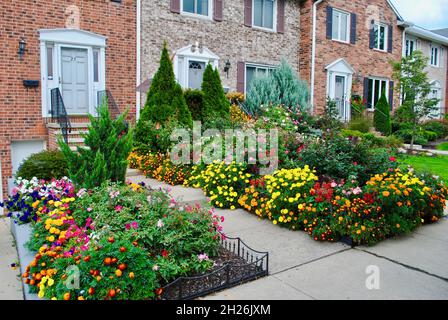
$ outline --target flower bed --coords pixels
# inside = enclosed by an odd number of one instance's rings
[[[421,225],[438,221],[442,217],[448,195],[448,190],[441,180],[431,175],[416,175],[412,169],[402,170],[391,167],[387,172],[371,176],[365,185],[361,185],[354,179],[347,181],[337,181],[318,177],[316,172],[307,166],[301,168],[277,170],[274,174],[262,177],[252,174],[245,165],[233,163],[228,165],[221,163],[214,163],[207,166],[203,165],[192,168],[190,176],[184,179],[184,186],[200,187],[210,197],[212,204],[220,208],[234,209],[240,207],[262,218],[267,218],[275,224],[294,230],[305,230],[315,241],[337,241],[348,238],[355,245],[363,244],[372,245],[389,237],[411,232]]]
[[[32,262],[27,266],[23,275],[24,282],[41,298],[64,300],[105,299],[156,299],[161,297],[165,285],[179,277],[205,273],[212,268],[220,247],[221,229],[219,223],[223,220],[213,210],[196,206],[179,206],[162,191],[150,191],[140,185],[133,184],[129,186],[109,185],[90,191],[80,189],[76,195],[69,193],[55,197],[55,190],[49,190],[47,195],[40,194],[39,198],[28,199],[29,194],[39,193],[42,188],[38,183],[33,191],[20,184],[17,193],[16,203],[28,202],[32,200],[30,217],[33,225],[32,237],[27,245],[29,249],[37,252]],[[22,207],[27,214],[29,210],[28,204]],[[61,182],[54,181],[56,190]],[[16,214],[19,218],[23,215],[23,211]]]

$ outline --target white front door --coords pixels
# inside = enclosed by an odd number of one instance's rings
[[[189,63],[188,82],[188,87],[192,89],[200,89],[202,84],[203,76],[206,66],[205,62],[195,61],[191,61],[190,59]]]
[[[339,116],[342,120],[347,121],[348,119],[347,109],[346,104],[346,76],[336,75],[334,78],[334,99],[336,103],[339,114]]]
[[[61,64],[62,68],[61,77],[61,92],[68,115],[85,114],[89,113],[89,95],[88,60],[88,49],[68,48],[63,47],[61,50]]]

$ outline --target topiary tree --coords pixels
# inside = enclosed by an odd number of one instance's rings
[[[76,151],[72,151],[68,145],[60,138],[58,142],[62,152],[67,162],[69,175],[70,179],[79,187],[92,188],[100,185],[107,180],[114,182],[124,183],[128,163],[127,159],[132,148],[132,141],[133,133],[125,121],[127,112],[119,116],[116,120],[112,120],[109,113],[107,101],[98,108],[99,115],[97,119],[89,114],[90,124],[88,133],[83,135],[85,146],[88,148],[78,147]]]
[[[267,77],[255,78],[252,83],[249,91],[247,94],[246,101],[244,105],[245,110],[252,115],[258,114],[261,105],[281,105],[295,112],[303,111],[308,107],[309,91],[307,83],[299,78],[297,74],[284,58],[280,64],[280,65],[270,73]]]
[[[384,91],[381,97],[377,103],[375,107],[374,118],[374,126],[377,131],[387,136],[391,134],[392,130],[390,112],[390,106],[388,102]]]
[[[159,69],[152,80],[150,89],[147,95],[147,100],[143,109],[139,122],[149,120],[155,123],[165,124],[170,118],[174,118],[181,124],[187,126],[191,126],[192,122],[192,118],[184,97],[181,86],[176,82],[172,64],[169,55],[168,50],[165,43],[162,51]]]
[[[230,107],[230,103],[226,97],[221,81],[218,69],[213,69],[212,64],[208,64],[204,72],[203,79],[201,87],[203,94],[203,102],[204,108],[202,113],[204,121],[207,122],[207,118],[210,119],[214,119],[218,118],[229,119]]]

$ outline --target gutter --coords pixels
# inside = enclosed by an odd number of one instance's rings
[[[311,95],[310,100],[311,114],[315,113],[314,112],[314,102],[315,80],[315,67],[316,45],[316,36],[317,30],[316,32],[317,22],[317,6],[324,0],[319,0],[313,3],[313,15],[312,46],[311,68],[311,89],[310,87]]]
[[[136,7],[137,5],[136,12],[136,17],[137,15],[136,22],[136,86],[137,88],[140,84],[141,72],[141,0],[137,0]],[[140,91],[137,90],[136,95],[136,122],[140,117],[141,99],[141,95]]]
[[[411,22],[402,21],[404,22],[398,21],[398,25],[407,29],[408,33],[421,38],[439,43],[443,45],[448,46],[448,38],[418,26]]]

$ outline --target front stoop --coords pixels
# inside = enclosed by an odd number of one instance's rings
[[[76,150],[77,146],[84,147],[84,140],[82,135],[87,133],[90,123],[86,122],[76,122],[71,124],[71,128],[72,126],[71,132],[68,132],[68,144],[72,150]],[[48,145],[50,150],[55,150],[59,149],[57,142],[58,138],[62,135],[61,129],[59,123],[48,123],[47,125],[49,137]]]

